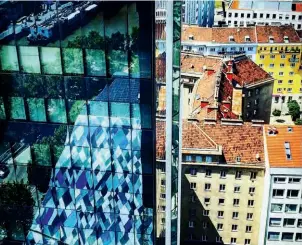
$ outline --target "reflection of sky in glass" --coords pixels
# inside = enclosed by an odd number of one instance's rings
[[[40,210],[35,213],[35,217],[30,231],[27,237],[28,241],[35,244],[41,244],[52,243],[59,240],[68,244],[76,244],[80,241],[84,244],[114,244],[121,239],[125,241],[120,244],[142,244],[142,238],[145,244],[153,244],[152,237],[153,226],[152,209],[144,208],[142,196],[143,192],[142,164],[140,155],[141,145],[141,117],[140,106],[135,107],[136,112],[130,116],[130,102],[138,102],[139,86],[134,84],[128,98],[124,96],[125,90],[129,90],[128,79],[115,79],[110,86],[109,93],[109,98],[116,98],[129,103],[103,102],[97,100],[105,97],[101,95],[108,93],[108,87],[95,97],[95,101],[88,102],[88,107],[98,105],[100,113],[94,113],[93,107],[89,111],[94,116],[88,114],[90,125],[96,126],[83,126],[83,121],[87,121],[86,107],[79,113],[71,133],[67,135],[66,142],[71,142],[63,150],[57,162],[49,184],[49,188],[42,201]],[[112,118],[107,114],[109,105]],[[110,117],[111,128],[107,128]],[[134,129],[129,128],[131,120]],[[140,81],[130,80],[135,84]],[[111,163],[114,167],[111,172]]]

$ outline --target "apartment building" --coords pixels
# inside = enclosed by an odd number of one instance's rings
[[[301,140],[302,130],[302,126],[269,126],[265,126],[265,134],[269,167],[269,177],[266,184],[269,188],[268,195],[264,199],[265,203],[264,207],[267,211],[267,216],[262,220],[266,224],[262,224],[265,228],[260,241],[259,244],[273,245],[294,244],[301,244],[302,240],[302,154],[302,144]]]
[[[301,109],[302,107],[302,73],[301,56],[302,44],[299,35],[292,26],[261,26],[233,28],[203,28],[197,27],[183,26],[182,45],[183,52],[190,53],[219,56],[226,60],[244,54],[251,59],[274,78],[274,85],[272,107],[272,111],[276,110],[280,110],[283,115],[288,112],[287,102],[293,100],[298,101]]]
[[[182,169],[183,173],[182,186],[182,209],[181,238],[182,244],[201,244],[205,242],[212,244],[216,243],[233,244],[258,245],[258,239],[262,200],[265,167],[264,162],[264,152],[263,133],[262,126],[257,126],[250,124],[235,125],[213,124],[215,125],[204,124],[194,121],[185,121],[183,124],[183,150]]]
[[[202,26],[207,27],[205,26],[212,27],[214,23],[214,17],[215,1],[213,0],[186,0],[185,2],[185,6],[184,23],[191,25],[195,25]]]
[[[183,118],[195,118],[201,121],[212,122],[219,120],[231,119],[247,121],[260,120],[269,123],[270,119],[273,87],[273,78],[260,67],[244,55],[238,56],[230,60],[223,61],[223,58],[182,53],[182,81],[184,85],[183,98]]]
[[[244,54],[248,57],[254,61],[255,59],[257,45],[256,38],[255,30],[253,27],[241,28],[230,28],[218,27],[210,28],[194,26],[183,25],[182,34],[182,50],[185,52],[200,54],[205,55],[211,55],[223,57],[230,58],[237,55]]]
[[[301,109],[302,109],[302,69],[301,58],[302,44],[298,34],[292,27],[286,26],[275,27],[271,26],[256,26],[257,42],[258,44],[255,62],[272,76],[273,76],[275,80],[273,94],[272,111],[276,110],[280,110],[283,115],[288,112],[287,102],[294,100],[298,101]]]
[[[226,11],[226,22],[229,27],[245,27],[255,25],[267,25],[271,26],[278,25],[291,25],[297,30],[302,30],[302,3],[298,1],[282,1],[278,0],[274,1],[253,1],[237,0],[233,0]]]

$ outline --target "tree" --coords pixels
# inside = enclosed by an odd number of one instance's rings
[[[6,230],[7,234],[7,239],[12,239],[13,233],[13,228],[16,224],[20,224],[23,228],[25,235],[30,227],[32,223],[33,217],[33,211],[34,201],[32,197],[31,193],[27,185],[14,183],[0,184],[0,227]]]
[[[302,119],[298,119],[295,121],[295,125],[302,125]]]
[[[293,101],[288,102],[287,106],[288,105],[289,114],[292,116],[292,120],[295,121],[300,117],[300,107],[296,100],[291,100]]]
[[[272,116],[280,116],[281,115],[281,111],[276,109],[275,109],[272,114],[274,115]]]

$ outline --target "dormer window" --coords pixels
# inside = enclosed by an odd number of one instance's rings
[[[233,36],[229,36],[229,41],[231,42],[235,42],[235,40]]]
[[[245,36],[245,42],[251,42],[251,40],[249,36]]]
[[[193,35],[189,35],[189,40],[194,40],[194,36]]]
[[[285,43],[289,43],[289,39],[288,36],[284,36],[284,41]]]
[[[273,36],[269,36],[269,43],[274,43],[274,37]]]
[[[236,162],[241,162],[241,157],[239,156],[236,157]]]

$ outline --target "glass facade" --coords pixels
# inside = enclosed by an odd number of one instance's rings
[[[2,3],[4,13],[0,18],[0,175],[0,241],[19,241],[31,244],[153,244],[154,239],[155,167],[154,147],[155,129],[153,63],[153,41],[154,2],[60,2],[13,2]]]

